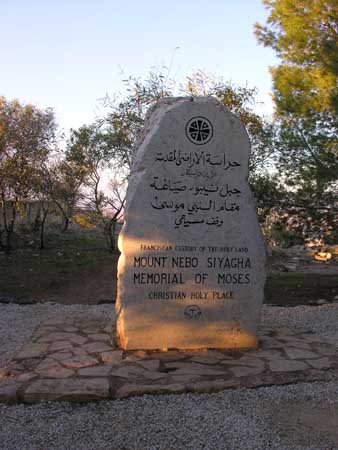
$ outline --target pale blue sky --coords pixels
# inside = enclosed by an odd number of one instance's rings
[[[241,85],[246,84],[259,89],[259,100],[266,104],[260,110],[269,114],[273,109],[269,94],[272,82],[267,66],[276,64],[276,60],[271,50],[258,45],[253,34],[253,25],[256,21],[264,23],[267,13],[260,0],[171,0],[167,1],[157,0],[95,0],[0,0],[0,94],[10,99],[15,98],[36,104],[41,107],[51,107],[55,109],[59,125],[64,128],[77,127],[94,120],[98,99],[123,89],[121,82],[122,74],[140,76],[146,75],[152,66],[169,65],[174,53],[171,74],[180,80],[194,70],[201,69],[214,73]]]

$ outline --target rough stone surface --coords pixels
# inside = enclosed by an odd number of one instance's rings
[[[224,389],[243,387],[254,387],[275,384],[292,383],[300,381],[330,380],[338,378],[338,362],[337,347],[318,340],[316,335],[284,329],[260,328],[260,342],[274,342],[274,348],[262,348],[257,351],[195,350],[185,351],[171,350],[167,352],[149,351],[123,351],[100,340],[100,336],[107,323],[107,319],[94,323],[85,318],[75,320],[65,320],[64,323],[47,327],[44,323],[34,333],[24,349],[31,349],[42,335],[47,338],[54,336],[48,342],[46,351],[38,356],[17,360],[15,355],[11,363],[1,371],[0,388],[0,402],[8,402],[48,400],[63,400],[78,401],[102,398],[120,398],[145,394],[196,392],[214,392]],[[59,332],[65,329],[72,329],[67,342],[75,341],[77,334],[83,344],[73,344],[55,352],[54,342],[61,342]],[[111,349],[100,353],[88,354],[87,349],[99,349],[103,345]],[[293,347],[305,342],[309,348]],[[97,335],[97,342],[88,335]],[[89,326],[91,333],[85,333]]]
[[[147,349],[256,348],[258,343],[258,328],[265,277],[265,247],[256,216],[254,202],[247,181],[250,146],[247,134],[239,119],[233,115],[215,100],[208,98],[163,99],[152,109],[145,126],[144,134],[136,153],[128,187],[124,225],[119,238],[120,257],[118,265],[118,292],[116,305],[118,342],[122,349]]]
[[[53,333],[44,332],[42,336],[38,340],[38,342],[47,342],[60,341],[62,342],[72,340],[70,339],[79,337],[75,334],[66,332],[60,332],[62,331],[58,332],[51,332]]]
[[[122,351],[118,350],[114,350],[112,351],[102,352],[100,355],[100,357],[104,363],[114,364],[117,365],[121,363],[122,359]]]
[[[259,367],[263,367],[264,363],[262,359],[256,358],[249,356],[244,356],[239,359],[226,360],[222,361],[222,364],[230,366],[234,365],[244,366]]]
[[[112,347],[102,342],[91,342],[93,343],[86,344],[84,347],[85,350],[90,353],[98,353],[108,351],[110,351]]]
[[[167,376],[167,374],[158,372],[151,372],[147,370],[140,367],[132,366],[126,366],[112,371],[111,374],[112,375],[116,377],[120,377],[128,379],[141,378],[143,378],[155,380],[168,377]]]
[[[0,382],[0,403],[14,403],[17,401],[18,397],[18,389],[21,385],[16,380],[8,379],[9,380],[4,380]]]
[[[34,344],[29,344],[25,345],[17,355],[16,358],[18,360],[24,359],[33,358],[40,356],[45,353],[46,353],[48,346],[48,344],[38,343],[32,343]]]
[[[98,378],[83,378],[79,379],[53,380],[38,380],[31,383],[24,393],[24,401],[29,403],[44,400],[58,400],[79,401],[98,400],[108,398],[109,394],[109,384],[108,379]]]
[[[306,363],[299,361],[282,359],[280,360],[276,360],[269,362],[270,368],[273,372],[287,372],[307,370],[308,366]]]
[[[306,360],[306,363],[310,365],[312,367],[316,369],[324,369],[329,368],[331,367],[331,363],[329,359],[326,357],[323,358]]]
[[[83,368],[78,370],[78,375],[81,376],[86,376],[99,377],[103,376],[104,377],[108,376],[112,369],[112,365],[101,365],[99,366],[89,367]]]
[[[0,379],[6,378],[6,377],[10,375],[10,370],[7,368],[0,368]]]
[[[45,359],[34,368],[35,372],[40,373],[38,372],[49,370],[55,368],[60,368],[61,366],[58,361],[48,357]]]
[[[31,380],[37,377],[37,374],[32,372],[27,372],[16,376],[15,379],[19,382],[26,382]]]
[[[262,366],[261,368],[247,367],[242,366],[240,367],[233,367],[230,369],[233,374],[237,377],[251,376],[263,372],[264,368]]]
[[[49,355],[51,359],[53,359],[57,361],[63,361],[68,359],[72,357],[73,355],[73,353],[68,351],[62,351],[54,353],[52,353]]]
[[[272,338],[268,336],[264,336],[261,340],[260,338],[259,346],[260,348],[267,349],[273,349],[281,347],[281,343]]]
[[[171,368],[175,368],[175,374],[190,374],[195,375],[193,374],[200,375],[220,375],[222,374],[222,370],[214,368],[215,367],[209,367],[206,365],[196,363],[192,362],[179,362],[175,363],[170,363],[166,364],[166,367]]]
[[[250,352],[250,356],[253,357],[260,358],[273,359],[281,356],[281,352],[276,350],[266,350],[262,349],[264,350],[259,350],[255,352]],[[280,346],[279,348],[281,349],[282,347]]]
[[[60,350],[73,349],[73,345],[71,342],[67,341],[56,341],[51,344],[49,348],[50,351],[55,351],[55,352]]]
[[[292,359],[304,359],[317,358],[317,354],[313,352],[301,349],[298,349],[290,347],[286,349],[287,356]]]
[[[137,364],[148,370],[153,370],[155,371],[159,369],[160,367],[160,360],[144,360],[142,361],[138,361]]]
[[[171,393],[183,393],[186,389],[184,385],[177,383],[173,384],[165,385],[140,385],[128,384],[117,390],[116,394],[116,398],[122,398],[148,393],[166,394]]]
[[[93,333],[95,334],[88,334],[88,337],[96,341],[110,341],[110,335],[105,333],[97,334]]]
[[[68,378],[74,375],[74,371],[63,367],[52,367],[52,368],[41,370],[37,373],[41,376],[48,378]]]
[[[63,360],[62,363],[65,367],[72,368],[82,368],[96,365],[98,362],[95,358],[85,355],[83,356],[75,356],[68,359]]]
[[[208,393],[215,392],[226,389],[236,388],[237,384],[232,380],[213,380],[211,381],[199,381],[195,383],[188,383],[186,386],[188,392],[193,392]]]

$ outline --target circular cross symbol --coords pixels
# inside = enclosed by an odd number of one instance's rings
[[[186,126],[186,134],[188,139],[194,144],[199,145],[205,144],[211,140],[213,133],[213,127],[210,121],[204,117],[198,116],[193,118],[189,120]]]
[[[193,320],[199,319],[202,313],[201,309],[196,305],[190,305],[186,307],[184,311],[184,315],[186,319]]]

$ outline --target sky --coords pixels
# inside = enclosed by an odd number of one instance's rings
[[[60,127],[66,130],[92,122],[100,112],[100,100],[107,94],[123,93],[123,79],[129,76],[146,77],[152,67],[170,66],[170,76],[180,81],[197,69],[212,73],[236,84],[258,88],[259,113],[271,114],[273,110],[271,98],[271,79],[268,68],[278,63],[271,49],[258,45],[253,32],[254,22],[264,23],[268,14],[261,0],[124,0],[0,0],[0,94],[9,99],[17,98],[21,101],[32,103],[42,108],[53,107]]]

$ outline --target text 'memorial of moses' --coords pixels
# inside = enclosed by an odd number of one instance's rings
[[[254,201],[247,182],[250,147],[248,136],[240,120],[213,98],[165,98],[149,111],[142,138],[136,150],[127,193],[125,220],[119,239],[120,257],[118,265],[118,290],[116,306],[118,343],[124,349],[151,349],[256,348],[258,343],[257,330],[259,324],[265,278],[265,245],[257,219]]]

